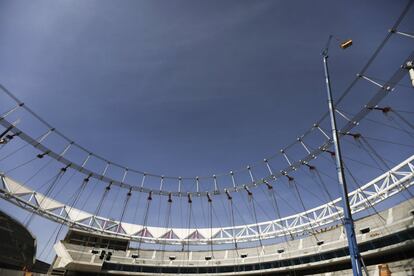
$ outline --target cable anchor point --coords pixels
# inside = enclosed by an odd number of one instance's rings
[[[411,81],[412,86],[414,87],[414,60],[410,60],[412,61],[408,61],[404,64],[403,68],[408,70],[410,79]]]

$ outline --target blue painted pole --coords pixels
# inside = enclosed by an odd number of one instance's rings
[[[344,171],[344,168],[341,153],[340,143],[337,130],[334,105],[332,96],[329,72],[328,67],[328,47],[322,52],[324,68],[328,100],[329,110],[332,132],[332,137],[334,145],[335,151],[335,156],[338,179],[342,189],[342,198],[344,214],[344,226],[346,231],[352,267],[353,272],[354,276],[363,276],[361,268],[362,263],[361,258],[356,239],[354,224],[350,207],[349,203],[348,192]]]

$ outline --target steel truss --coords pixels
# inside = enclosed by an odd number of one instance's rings
[[[17,182],[4,174],[0,174],[0,197],[24,209],[56,222],[88,231],[110,235],[126,237],[133,241],[137,241],[149,243],[178,244],[191,244],[200,245],[213,243],[218,244],[240,242],[249,242],[261,239],[268,239],[284,236],[288,234],[297,236],[309,234],[310,229],[319,229],[329,224],[339,223],[343,216],[341,197],[325,204],[306,211],[278,219],[255,224],[241,225],[233,227],[188,229],[184,228],[166,228],[146,226],[121,222],[94,215],[66,205],[33,190]],[[414,154],[408,159],[349,194],[351,209],[353,214],[369,209],[374,205],[408,188],[414,184]]]
[[[326,140],[317,149],[309,150],[303,142],[304,137],[311,131],[318,129],[322,131],[317,123],[308,133],[297,139],[303,146],[307,153],[301,160],[291,161],[287,159],[289,166],[278,172],[272,172],[264,178],[256,180],[252,178],[251,182],[240,184],[234,183],[233,187],[227,186],[208,191],[193,191],[184,193],[180,191],[170,191],[159,189],[151,189],[141,185],[140,187],[117,180],[91,170],[85,167],[86,162],[81,165],[67,159],[61,154],[55,152],[44,144],[17,127],[3,117],[0,117],[0,125],[6,128],[11,128],[9,133],[17,136],[21,139],[46,155],[60,162],[64,165],[76,170],[82,173],[86,176],[130,190],[148,193],[150,192],[156,195],[173,196],[177,196],[181,197],[189,194],[194,197],[207,196],[208,193],[213,194],[224,194],[225,189],[230,192],[236,192],[242,190],[246,187],[253,187],[257,185],[261,185],[268,181],[285,176],[294,171],[301,166],[308,163],[324,152],[326,152],[333,143],[332,138],[326,135]],[[395,72],[388,81],[383,84],[360,111],[351,118],[348,118],[347,121],[339,131],[340,137],[350,132],[354,127],[358,126],[359,122],[369,114],[378,103],[392,91],[398,83],[407,73],[403,65],[408,60],[414,60],[414,51],[401,63],[402,65]],[[86,161],[91,157],[101,158],[89,151]],[[49,128],[48,134],[58,132],[53,128]],[[119,168],[123,168],[126,171],[134,171],[118,165]],[[358,79],[364,75],[358,74]],[[23,104],[19,102],[19,106]],[[1,89],[6,90],[0,86]]]

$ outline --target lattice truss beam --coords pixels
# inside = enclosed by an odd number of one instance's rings
[[[255,224],[241,225],[233,227],[188,229],[184,228],[166,228],[146,226],[111,220],[107,218],[96,216],[78,209],[67,206],[62,203],[34,191],[3,174],[0,174],[0,197],[22,208],[40,215],[53,221],[89,231],[103,233],[110,235],[124,236],[134,241],[153,243],[178,244],[216,244],[240,242],[245,242],[280,237],[288,234],[301,235],[309,234],[310,229],[317,229],[328,224],[339,222],[343,215],[341,197],[325,204],[306,211],[278,219]],[[387,172],[381,175],[349,194],[352,213],[357,213],[363,211],[384,200],[408,188],[414,184],[414,154]]]

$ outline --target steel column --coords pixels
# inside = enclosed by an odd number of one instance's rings
[[[352,266],[353,274],[356,276],[362,275],[361,264],[361,258],[358,247],[355,233],[354,224],[349,203],[348,192],[344,171],[343,160],[342,162],[340,143],[336,124],[335,111],[332,95],[329,72],[328,67],[328,56],[327,50],[322,53],[323,57],[323,61],[326,85],[330,117],[332,132],[332,137],[334,145],[335,151],[335,156],[338,179],[342,189],[342,197],[344,213],[344,226],[346,231],[348,243]]]

